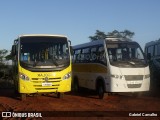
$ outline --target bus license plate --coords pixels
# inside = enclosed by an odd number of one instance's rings
[[[52,83],[42,83],[42,86],[52,86]]]
[[[142,81],[127,81],[127,84],[142,84]]]

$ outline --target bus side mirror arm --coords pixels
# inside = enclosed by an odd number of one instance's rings
[[[70,40],[68,41],[70,46],[70,52],[72,56],[73,54],[73,49],[71,45],[71,41]]]
[[[70,48],[71,55],[73,55],[73,47],[71,45]]]

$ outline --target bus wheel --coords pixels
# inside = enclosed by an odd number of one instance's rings
[[[57,98],[63,98],[64,97],[64,93],[58,92],[57,94]]]
[[[99,99],[103,99],[104,95],[104,88],[102,83],[101,83],[97,86],[97,90],[99,98]]]
[[[20,96],[22,101],[25,100],[26,100],[26,94],[25,93],[21,93]]]

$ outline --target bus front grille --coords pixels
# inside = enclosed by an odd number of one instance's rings
[[[126,80],[128,84],[127,85],[128,88],[140,88],[142,84],[143,79],[143,75],[125,75],[125,80]],[[140,80],[141,83],[139,83]],[[130,84],[129,85],[129,83],[130,83]]]
[[[48,78],[46,81],[46,78],[32,78],[31,82],[32,82],[35,89],[40,92],[42,91],[45,92],[43,91],[49,92],[53,92],[57,90],[60,85],[61,79],[60,77],[56,78]]]
[[[124,78],[125,76],[125,80],[132,80],[130,81],[135,80],[143,80],[143,75],[125,75]]]
[[[48,80],[60,80],[61,78],[62,77],[59,77],[55,78],[48,78]],[[45,78],[32,78],[32,81],[37,80],[45,80]]]

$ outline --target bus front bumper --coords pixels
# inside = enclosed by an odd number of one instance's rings
[[[71,91],[71,78],[70,78],[66,80],[61,80],[60,82],[56,83],[48,82],[44,83],[40,82],[38,83],[34,83],[30,81],[26,81],[22,80],[19,81],[19,93],[27,93],[25,94],[29,93],[27,94],[34,93],[47,93],[62,92],[67,92]]]

